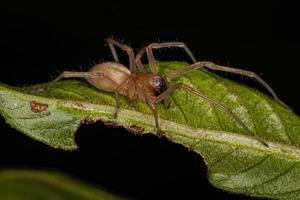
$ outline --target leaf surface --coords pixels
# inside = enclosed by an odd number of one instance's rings
[[[171,97],[171,106],[167,110],[162,104],[158,108],[160,127],[165,131],[165,136],[174,142],[179,143],[195,151],[203,157],[208,169],[208,179],[214,186],[231,192],[242,193],[253,196],[266,197],[277,199],[300,199],[300,120],[298,116],[281,106],[270,97],[244,85],[222,78],[214,74],[199,70],[195,70],[179,78],[173,82],[182,82],[203,92],[208,96],[226,106],[241,119],[252,132],[251,134],[244,130],[229,114],[198,97],[178,89]],[[46,91],[48,83],[24,88],[14,88],[4,85],[0,85],[0,111],[9,124],[30,137],[43,142],[53,147],[68,150],[76,149],[77,147],[74,141],[74,134],[81,123],[90,122],[101,120],[107,123],[125,127],[140,134],[155,133],[154,121],[150,110],[147,105],[137,100],[129,102],[125,97],[121,99],[122,108],[116,120],[113,116],[115,109],[115,101],[112,94],[103,92],[96,89],[84,82],[73,80],[65,80],[55,83],[51,89]],[[159,62],[159,73],[164,74],[172,70],[186,66],[186,63],[176,62]],[[255,138],[260,138],[270,146],[266,147]]]
[[[73,178],[61,173],[49,171],[31,170],[0,170],[0,199],[11,200],[78,200],[120,200],[121,198],[111,194],[105,191],[97,189],[85,183],[78,181]]]

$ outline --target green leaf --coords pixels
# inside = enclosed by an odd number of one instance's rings
[[[228,114],[198,97],[178,89],[171,98],[172,102],[169,109],[165,109],[164,105],[158,105],[160,127],[165,131],[165,135],[172,141],[181,144],[202,155],[208,168],[208,179],[214,186],[231,192],[242,193],[253,196],[280,199],[300,199],[300,119],[293,113],[284,108],[268,96],[248,87],[220,77],[211,73],[195,70],[176,80],[175,82],[181,82],[203,91],[207,95],[231,109],[249,128],[253,132],[250,134],[246,131]],[[50,91],[44,91],[48,84],[43,84],[25,88],[11,88],[5,85],[0,85],[0,111],[8,123],[20,131],[33,138],[43,142],[53,147],[71,150],[77,147],[74,141],[74,133],[81,123],[92,122],[101,120],[106,123],[119,125],[142,134],[155,133],[154,121],[148,106],[137,100],[128,103],[125,97],[121,99],[122,106],[118,118],[114,119],[113,114],[115,110],[115,100],[111,93],[102,92],[83,82],[72,80],[56,82]],[[164,74],[172,70],[186,66],[186,63],[176,62],[159,62],[159,73]],[[265,146],[252,135],[259,137],[270,146]]]
[[[41,200],[39,199],[48,200],[117,200],[122,199],[105,191],[97,189],[94,187],[63,174],[62,173],[46,171],[34,170],[0,170],[0,199],[11,200]]]

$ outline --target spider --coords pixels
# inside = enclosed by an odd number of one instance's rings
[[[211,62],[205,61],[197,62],[191,51],[184,43],[180,42],[153,43],[141,49],[135,56],[132,48],[125,44],[120,43],[112,38],[108,38],[107,42],[114,58],[115,62],[106,62],[95,65],[87,72],[75,72],[65,71],[56,78],[53,82],[57,81],[63,78],[84,78],[93,86],[103,91],[109,92],[113,92],[116,100],[116,107],[115,116],[116,118],[120,107],[120,95],[128,97],[129,100],[138,99],[148,104],[152,112],[154,118],[156,129],[158,134],[163,134],[163,132],[160,128],[158,120],[157,105],[169,97],[178,89],[182,89],[207,101],[214,106],[221,109],[227,113],[244,129],[248,132],[251,133],[249,129],[241,120],[241,119],[228,108],[220,103],[207,96],[202,92],[182,83],[172,83],[171,80],[184,74],[196,69],[203,68],[219,71],[229,72],[246,76],[256,79],[260,83],[271,93],[275,100],[283,104],[283,103],[278,97],[272,89],[266,82],[253,72],[234,68],[217,65]],[[175,70],[163,76],[157,74],[157,69],[153,53],[153,49],[170,48],[175,47],[183,48],[194,63],[184,68]],[[116,48],[117,47],[128,53],[129,61],[129,69],[120,63],[117,53]],[[150,72],[146,71],[144,66],[141,61],[142,57],[146,53],[149,64]]]

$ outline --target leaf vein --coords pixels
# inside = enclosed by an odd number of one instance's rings
[[[182,108],[178,103],[175,98],[174,98],[171,96],[172,99],[176,105],[179,109],[179,110],[183,117],[185,121],[186,124],[188,122],[187,117]]]
[[[277,175],[274,177],[262,182],[251,186],[249,189],[252,189],[256,187],[261,186],[263,185],[271,182],[274,181],[284,175],[290,172],[299,162],[300,161],[296,162],[282,172]]]
[[[240,171],[238,171],[238,172],[228,176],[228,177],[218,181],[219,182],[227,181],[229,179],[234,176],[237,176],[248,171],[257,167],[265,162],[266,160],[270,155],[269,154],[265,156],[260,160],[254,164]]]

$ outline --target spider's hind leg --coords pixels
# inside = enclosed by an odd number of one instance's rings
[[[89,78],[93,77],[98,78],[96,77],[101,77],[102,75],[101,73],[89,72],[79,72],[65,71],[62,73],[56,78],[48,84],[45,88],[41,89],[42,88],[35,89],[34,93],[47,92],[52,88],[53,88],[54,83],[62,79],[67,78]]]
[[[86,78],[97,77],[101,76],[101,73],[89,72],[76,72],[68,71],[64,71],[64,72],[60,74],[57,78],[52,81],[52,83],[53,83],[65,78]]]

